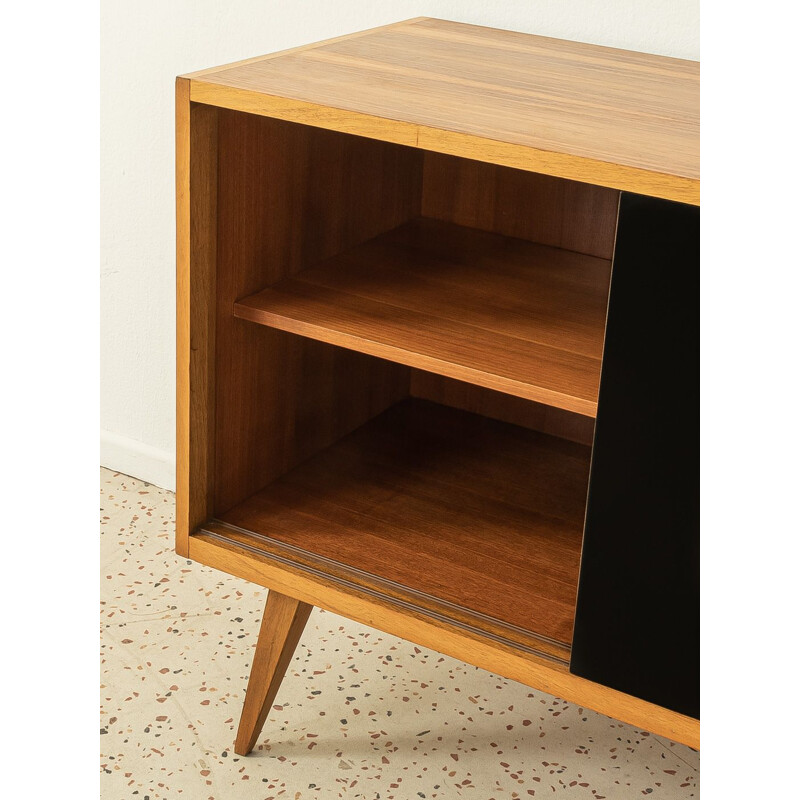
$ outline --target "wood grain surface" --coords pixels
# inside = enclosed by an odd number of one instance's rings
[[[694,62],[433,19],[417,19],[278,55],[191,76],[191,97],[195,101],[390,141],[420,148],[695,204],[699,203],[699,64]]]
[[[189,81],[179,78],[176,82],[176,536],[176,552],[185,557],[188,553],[188,537],[193,530],[210,516],[213,510],[214,452],[214,314],[216,283],[216,244],[217,154],[218,109],[190,103]]]
[[[409,393],[407,368],[239,320],[233,317],[234,301],[399,225],[420,212],[421,152],[376,141],[255,116],[219,111],[219,137],[216,314],[215,512],[230,508],[323,447],[329,445]]]
[[[401,403],[307,461],[218,518],[227,523],[259,534],[564,644],[571,641],[589,463],[589,448],[425,401],[413,400]]]
[[[435,221],[418,219],[235,303],[237,317],[429,371],[590,416],[596,412],[610,270],[609,261]]]
[[[275,699],[281,683],[292,658],[313,606],[274,591],[269,591],[260,629],[233,751],[239,755],[247,755],[254,747]]]
[[[619,194],[616,190],[433,152],[425,152],[424,157],[423,177],[422,216],[610,260],[613,255]]]
[[[593,440],[595,422],[594,418],[517,397],[421,370],[412,369],[410,377],[410,396],[416,397],[534,430],[591,447]]]

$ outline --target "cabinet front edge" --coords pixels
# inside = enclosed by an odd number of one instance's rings
[[[186,78],[190,83],[190,95],[193,102],[282,120],[369,138],[576,181],[693,205],[700,205],[700,179],[653,171],[562,152],[544,150],[526,145],[485,138],[471,134],[439,128],[433,128],[406,121],[376,116],[355,111],[223,85],[197,78]]]

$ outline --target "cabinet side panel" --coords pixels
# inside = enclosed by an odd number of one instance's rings
[[[213,444],[214,300],[216,273],[217,109],[189,102],[189,80],[180,77],[176,83],[176,264],[177,270],[176,307],[176,550],[180,556],[188,556],[188,537],[193,530],[210,516],[213,487]]]
[[[617,190],[428,151],[425,155],[422,212],[424,216],[608,259],[612,257],[619,194]]]
[[[328,445],[408,394],[409,369],[233,318],[233,303],[309,266],[397,226],[419,214],[423,155],[415,149],[248,114],[220,109],[219,154],[217,323],[216,328],[216,459],[215,514],[221,514],[315,452]]]
[[[623,194],[612,277],[570,670],[581,676],[692,717],[699,717],[699,208],[635,195]]]

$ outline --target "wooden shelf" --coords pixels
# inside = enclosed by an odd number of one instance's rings
[[[600,370],[611,263],[607,260],[421,217],[235,303],[234,316],[592,417],[596,415]]]
[[[239,541],[275,556],[275,545],[291,547],[282,557],[351,582],[408,605],[425,608],[501,638],[565,659],[571,642],[590,454],[588,447],[429,402],[411,399],[396,405],[218,518],[221,522],[239,529]]]

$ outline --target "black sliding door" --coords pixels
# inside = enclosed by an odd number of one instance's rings
[[[630,194],[622,194],[612,277],[570,671],[576,674],[690,716],[699,717],[699,208]]]

